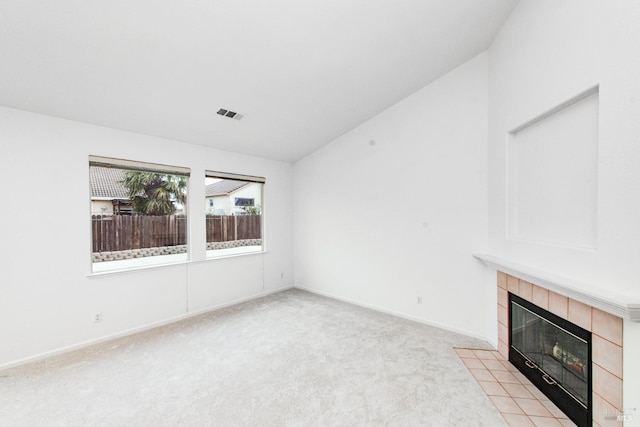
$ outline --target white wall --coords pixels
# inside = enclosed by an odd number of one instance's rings
[[[640,4],[633,0],[618,0],[614,2],[595,0],[522,0],[489,50],[489,247],[490,253],[614,292],[638,296],[640,272],[640,142]],[[507,132],[596,85],[599,85],[599,130],[597,176],[597,227],[596,250],[579,249],[508,239],[505,199],[506,151]],[[625,382],[624,399],[626,408],[640,405],[640,385],[637,380],[637,344],[640,340],[640,329],[625,322]]]
[[[91,215],[113,215],[113,204],[111,199],[107,200],[101,200],[93,199],[91,202]],[[44,213],[50,214],[58,211],[58,207],[53,207],[43,208],[42,211]]]
[[[0,107],[0,168],[6,186],[3,197],[12,209],[1,209],[2,239],[0,261],[0,366],[6,366],[28,358],[175,318],[287,286],[293,284],[292,227],[292,184],[293,168],[290,164],[230,153],[194,145],[99,127]],[[90,277],[90,216],[88,155],[94,155],[190,167],[193,178],[188,191],[190,200],[204,199],[204,170],[221,170],[266,177],[265,193],[266,253],[226,259],[205,260],[205,214],[201,203],[189,203],[189,236],[192,261],[185,264],[108,275],[101,277]],[[96,312],[103,312],[102,323],[92,323]],[[52,207],[47,214],[42,214],[42,206]]]
[[[294,168],[295,244],[296,286],[390,311],[478,336],[489,336],[487,319],[496,315],[477,303],[492,297],[495,305],[495,281],[490,290],[485,282],[486,272],[471,256],[472,252],[486,250],[487,207],[486,178],[487,84],[487,55],[482,54],[295,164]],[[416,304],[416,296],[423,296],[423,305]]]

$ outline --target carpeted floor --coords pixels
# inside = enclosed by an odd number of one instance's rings
[[[42,361],[0,372],[0,426],[12,426],[342,426],[505,426],[504,420],[451,347],[488,348],[485,342],[298,290],[290,290],[141,333]]]

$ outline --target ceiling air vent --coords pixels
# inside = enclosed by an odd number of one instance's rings
[[[218,110],[217,114],[226,117],[231,118],[237,120],[241,120],[244,116],[243,114],[237,113],[236,112],[221,108],[221,109]]]

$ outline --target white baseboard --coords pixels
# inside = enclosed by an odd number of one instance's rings
[[[291,289],[295,286],[290,285],[285,287],[264,291],[257,294],[195,311],[189,312],[166,319],[100,337],[82,342],[48,351],[0,365],[0,371],[33,362],[87,347],[115,339],[131,335],[176,322],[234,305],[260,298],[287,290]]]
[[[449,326],[448,325],[420,318],[396,311],[387,309],[379,306],[365,303],[326,292],[304,287],[305,286],[293,285],[294,288],[348,303],[398,317],[419,323],[439,328],[448,331],[460,334],[465,336],[475,338],[487,342],[492,348],[497,349],[497,344],[492,343],[487,337]]]
[[[423,319],[392,310],[337,295],[298,285],[291,285],[262,292],[257,294],[198,310],[186,313],[156,322],[114,333],[68,346],[62,347],[0,365],[0,371],[44,359],[119,338],[131,335],[214,311],[238,304],[267,296],[294,288],[376,311],[413,321],[470,337],[485,341],[493,348],[497,348],[497,344],[486,337],[448,326],[444,324]]]

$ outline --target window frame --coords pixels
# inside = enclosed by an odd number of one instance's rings
[[[90,275],[110,274],[134,270],[159,267],[184,263],[190,261],[191,257],[189,238],[189,201],[191,178],[191,169],[185,167],[90,155],[88,160],[90,229],[89,255]],[[163,249],[151,251],[147,246],[136,249],[132,242],[130,249],[121,249],[117,251],[110,251],[115,259],[104,259],[112,257],[96,255],[97,254],[105,254],[105,250],[94,252],[95,246],[94,223],[96,215],[92,207],[94,200],[92,178],[92,167],[112,168],[127,171],[151,172],[163,175],[171,175],[185,178],[185,185],[184,190],[185,198],[182,213],[175,213],[165,216],[172,217],[169,222],[174,221],[175,227],[182,228],[178,223],[184,220],[184,243],[177,243],[159,246]],[[180,239],[179,235],[170,234],[171,239]],[[163,234],[154,234],[153,239],[157,238]],[[159,252],[153,255],[145,255],[150,252]],[[138,215],[142,218],[150,215]],[[104,260],[98,262],[95,260],[100,258]],[[111,213],[112,219],[117,214]],[[184,245],[184,253],[180,250]],[[127,215],[131,218],[137,215]],[[171,246],[177,247],[172,250]]]
[[[205,236],[205,248],[206,250],[205,259],[210,260],[232,256],[238,256],[262,253],[266,252],[265,237],[265,192],[266,178],[252,175],[247,175],[209,170],[205,170],[205,187],[210,184],[206,183],[207,179],[215,179],[230,180],[258,184],[260,185],[259,194],[259,203],[256,204],[256,198],[254,198],[252,207],[259,207],[260,211],[260,218],[259,222],[260,232],[260,245],[250,245],[233,247],[229,248],[213,249],[208,248],[215,242],[207,242],[208,238]],[[235,197],[229,193],[228,197],[234,197],[234,201],[230,202],[230,209],[242,207],[235,204]],[[215,217],[219,215],[205,213],[206,218]],[[237,216],[231,211],[225,216],[230,217]],[[234,240],[227,240],[219,243],[231,242]],[[206,229],[204,233],[209,233]],[[251,248],[244,250],[241,248]],[[205,189],[205,198],[207,197]]]

